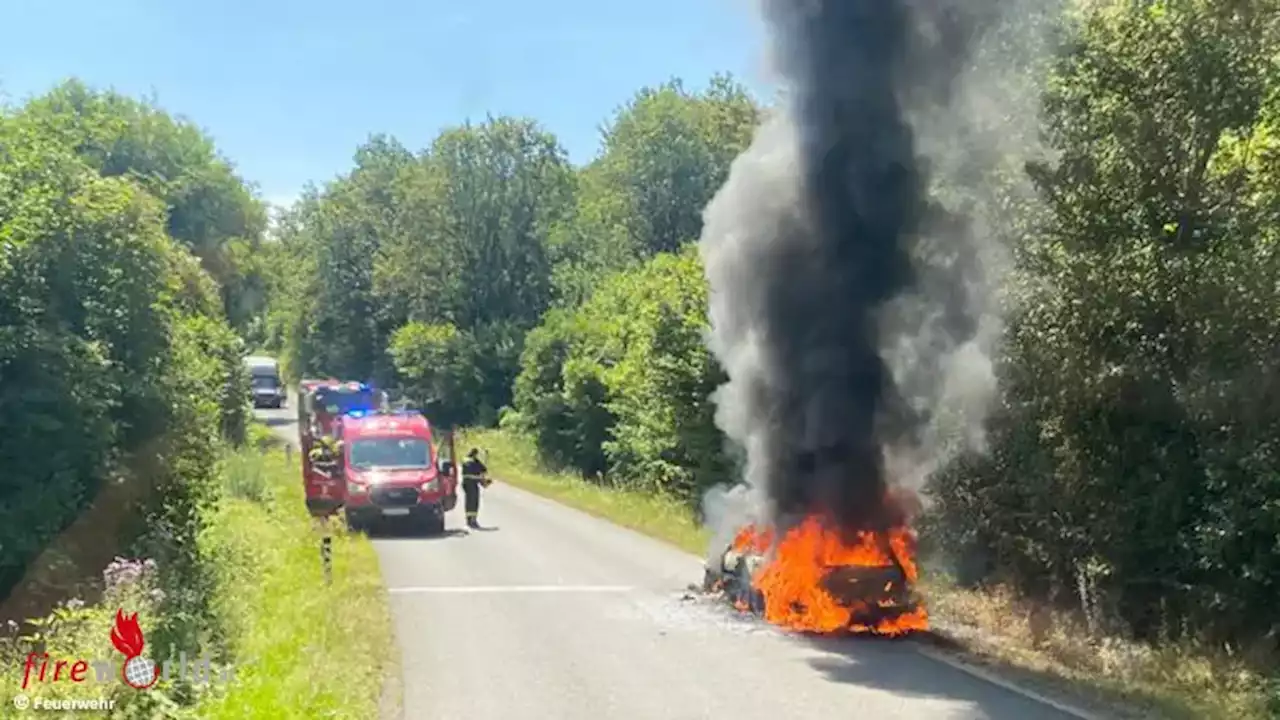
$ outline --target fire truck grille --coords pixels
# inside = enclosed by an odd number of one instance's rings
[[[371,490],[371,499],[374,505],[385,507],[401,507],[417,505],[418,500],[418,492],[416,488],[409,487],[387,488],[378,487]]]

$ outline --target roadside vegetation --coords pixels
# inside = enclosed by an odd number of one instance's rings
[[[166,620],[164,598],[179,589],[169,586],[155,561],[118,559],[104,571],[105,595],[96,602],[71,599],[20,636],[0,641],[0,681],[3,685],[4,712],[10,712],[12,696],[22,687],[24,656],[40,646],[54,658],[123,660],[108,640],[117,609],[137,614],[147,640],[146,655],[159,663],[184,651],[193,663],[207,650],[215,675],[230,666],[235,680],[211,683],[163,681],[147,692],[132,691],[113,675],[108,683],[33,683],[25,692],[29,697],[70,698],[108,697],[116,701],[112,718],[329,718],[364,719],[377,716],[384,673],[395,661],[388,609],[372,547],[364,537],[334,530],[332,585],[325,584],[319,557],[319,533],[304,509],[296,459],[290,464],[279,448],[263,451],[254,447],[227,454],[218,465],[217,500],[207,512],[196,550],[210,576],[208,609],[214,624],[200,623],[191,644],[162,645],[154,631]],[[267,431],[254,426],[259,438]]]
[[[0,446],[0,588],[11,618],[43,615],[53,597],[85,599],[77,613],[104,612],[102,569],[116,556],[146,559],[108,573],[149,577],[148,643],[262,655],[264,675],[219,700],[162,695],[234,715],[293,698],[313,672],[295,653],[346,653],[339,676],[355,671],[370,646],[339,623],[307,646],[275,600],[250,608],[220,594],[231,576],[275,593],[277,576],[308,584],[302,509],[276,492],[254,496],[255,475],[228,470],[252,452],[241,357],[248,346],[280,356],[289,375],[330,374],[397,388],[440,425],[475,428],[468,437],[488,447],[498,477],[703,553],[699,503],[706,489],[737,480],[739,455],[716,426],[712,393],[725,377],[705,345],[707,287],[696,248],[704,210],[770,105],[725,76],[695,88],[676,81],[642,89],[606,122],[599,156],[575,168],[552,133],[531,118],[499,117],[446,129],[421,151],[379,134],[356,149],[351,172],[309,188],[265,239],[265,208],[196,128],[144,103],[68,83],[0,115]],[[1043,63],[1011,58],[1041,110],[1033,135],[1054,160],[937,191],[958,207],[992,196],[1013,221],[1000,237],[1013,261],[1002,286],[1004,342],[995,366],[1001,393],[986,426],[987,452],[962,454],[928,480],[932,505],[920,528],[933,615],[980,655],[1135,699],[1160,716],[1256,719],[1280,716],[1280,388],[1276,339],[1280,334],[1280,8],[1274,0],[1077,1],[1056,16],[1027,18],[1055,29],[1056,53]],[[266,517],[279,524],[281,547],[242,546],[226,528]],[[344,717],[365,697],[320,690],[309,700]],[[245,633],[242,612],[279,624]],[[275,564],[259,577],[227,557]],[[343,593],[370,587],[365,577],[348,575]],[[299,602],[330,602],[320,590],[292,595]],[[992,132],[1014,132],[1006,118],[993,118]]]
[[[530,438],[508,431],[493,429],[469,429],[460,435],[459,446],[483,448],[489,454],[488,466],[493,477],[504,483],[553,499],[561,503],[670,543],[690,553],[701,555],[708,549],[710,534],[699,522],[696,514],[687,503],[675,498],[649,492],[585,481],[577,474],[550,469],[539,460],[536,447]]]
[[[209,699],[198,707],[200,718],[346,718],[354,720],[377,717],[384,677],[397,660],[377,558],[367,538],[332,526],[332,582],[326,586],[320,556],[320,531],[305,511],[296,455],[290,464],[278,448],[268,453],[242,452],[230,457],[223,477],[228,498],[210,521],[204,545],[217,566],[217,610],[225,620],[228,651],[237,668],[237,682],[224,694]]]
[[[199,132],[142,103],[70,82],[16,109],[0,113],[0,427],[0,461],[8,468],[0,482],[0,595],[17,589],[30,604],[20,610],[38,609],[45,596],[20,582],[35,557],[75,521],[88,514],[108,532],[86,534],[90,542],[67,548],[68,561],[95,576],[114,554],[145,554],[160,563],[163,572],[181,575],[193,594],[171,599],[187,612],[199,612],[197,595],[205,580],[189,550],[199,529],[197,519],[214,479],[212,459],[224,445],[242,443],[248,414],[247,379],[240,367],[241,342],[227,310],[235,306],[228,289],[243,281],[228,259],[262,231],[263,211]]]
[[[119,717],[371,717],[392,644],[375,563],[368,543],[339,538],[335,586],[321,584],[317,543],[304,508],[297,468],[287,469],[262,428],[251,427],[244,349],[265,299],[260,259],[267,210],[198,128],[146,103],[70,81],[18,106],[0,109],[0,428],[0,618],[0,714],[12,713],[26,654],[40,649],[60,658],[122,659],[108,641],[117,608],[138,613],[150,658],[207,650],[215,667],[236,666],[239,680],[222,691],[202,695],[199,684],[175,682],[146,694],[108,685]],[[64,681],[28,693],[85,698]]]

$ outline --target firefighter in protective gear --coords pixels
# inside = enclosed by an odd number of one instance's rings
[[[467,526],[473,529],[479,529],[478,516],[481,488],[489,486],[492,481],[486,477],[487,468],[479,457],[480,453],[478,449],[472,448],[462,466],[464,499]]]
[[[312,464],[318,469],[327,474],[332,474],[337,467],[341,456],[341,442],[335,438],[323,434],[315,438],[309,457]]]

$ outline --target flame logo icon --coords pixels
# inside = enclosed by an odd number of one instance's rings
[[[111,631],[110,637],[114,647],[125,656],[126,660],[121,669],[122,680],[131,687],[139,690],[151,688],[159,678],[159,669],[153,661],[142,656],[145,643],[144,636],[137,620],[137,613],[125,617],[122,609],[118,609],[115,624]]]

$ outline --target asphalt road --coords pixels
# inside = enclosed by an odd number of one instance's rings
[[[449,514],[447,533],[441,537],[376,538],[374,542],[388,592],[403,674],[404,720],[692,720],[696,719],[781,720],[820,718],[911,719],[1067,720],[1070,715],[921,654],[914,642],[805,639],[789,636],[704,599],[687,599],[686,586],[702,579],[702,561],[659,542],[501,483],[501,478],[484,495],[480,518],[484,530],[467,533],[460,508]],[[292,407],[258,414],[296,443]]]

